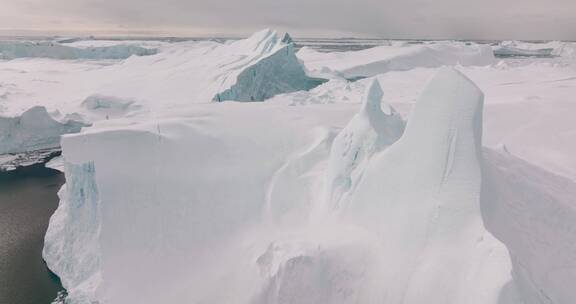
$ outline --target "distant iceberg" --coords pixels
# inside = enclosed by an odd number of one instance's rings
[[[47,58],[68,60],[77,59],[125,59],[133,55],[142,56],[151,55],[157,53],[156,49],[145,48],[134,45],[118,45],[99,47],[95,47],[79,48],[68,46],[55,42],[2,41],[0,41],[0,59],[9,60],[19,58]]]
[[[494,55],[489,45],[463,45],[437,43],[437,44],[399,46],[380,46],[358,51],[323,53],[304,47],[296,55],[301,59],[311,75],[326,77],[342,77],[348,79],[354,79],[368,77],[392,71],[404,71],[419,68],[428,68],[461,65],[467,66],[472,65],[489,65],[495,62]]]

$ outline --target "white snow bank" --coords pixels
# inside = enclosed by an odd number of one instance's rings
[[[448,65],[488,65],[494,63],[494,57],[491,47],[483,45],[459,45],[437,44],[429,44],[427,45],[392,46],[381,46],[359,51],[323,53],[304,47],[297,54],[298,58],[303,61],[310,74],[324,77],[331,76],[336,76],[350,79],[373,76],[391,71],[403,71],[421,67],[438,67]]]
[[[484,179],[482,195],[482,204],[486,226],[494,235],[507,245],[512,259],[513,267],[513,276],[524,303],[544,303],[565,304],[574,303],[576,296],[574,285],[576,281],[576,184],[570,180],[545,171],[509,154],[486,150],[484,154]]]
[[[37,57],[59,59],[125,59],[133,55],[142,56],[155,54],[157,51],[154,49],[145,48],[135,45],[117,45],[98,47],[77,48],[64,45],[54,42],[39,42],[17,41],[0,41],[0,59],[9,60],[11,59]]]
[[[84,124],[73,121],[62,123],[55,120],[49,115],[44,107],[38,106],[25,111],[21,116],[15,117],[0,117],[0,154],[22,152],[49,148],[58,147],[60,143],[60,136],[63,134],[79,132],[81,128]]]

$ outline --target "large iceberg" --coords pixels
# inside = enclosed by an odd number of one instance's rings
[[[540,250],[537,244],[559,249],[571,240],[569,220],[573,212],[569,199],[554,187],[573,187],[570,181],[553,177],[549,185],[539,182],[550,175],[489,151],[482,153],[481,140],[483,93],[460,72],[445,67],[433,78],[414,108],[406,126],[392,108],[382,102],[382,90],[375,80],[367,85],[360,111],[351,118],[347,107],[290,106],[274,103],[190,104],[152,112],[142,111],[121,120],[103,120],[77,134],[64,136],[62,143],[67,185],[60,191],[61,203],[50,222],[43,254],[49,267],[61,277],[71,303],[231,303],[235,304],[370,303],[417,304],[421,303],[490,304],[545,303],[545,297],[563,304],[574,298],[568,283],[575,273],[561,266],[574,261],[572,251]],[[541,217],[541,223],[556,219],[563,225],[546,230],[529,224],[532,217]],[[527,185],[527,195],[509,190],[506,183]],[[539,233],[559,236],[543,244]],[[545,200],[550,212],[540,213],[539,201]],[[525,207],[517,213],[516,202]]]

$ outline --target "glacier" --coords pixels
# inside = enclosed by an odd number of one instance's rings
[[[392,106],[382,102],[385,94],[377,80],[368,81],[355,116],[346,105],[327,108],[323,105],[287,106],[279,102],[255,103],[193,104],[149,112],[139,112],[121,119],[100,120],[78,134],[64,135],[62,144],[67,184],[60,192],[61,203],[50,222],[44,253],[48,266],[61,277],[71,303],[159,303],[244,303],[255,304],[322,303],[492,303],[496,304],[543,303],[546,296],[562,304],[573,298],[569,285],[557,282],[575,274],[567,267],[553,279],[547,275],[561,263],[575,261],[569,251],[562,252],[562,259],[549,260],[546,251],[524,247],[538,241],[538,233],[556,233],[554,248],[561,248],[571,236],[569,223],[554,232],[523,224],[540,215],[543,223],[555,219],[567,222],[573,212],[569,196],[553,195],[554,187],[572,187],[572,181],[559,177],[550,179],[548,186],[539,182],[551,174],[531,167],[505,154],[482,148],[482,113],[484,96],[474,83],[458,71],[443,67],[429,83],[405,123]],[[531,192],[525,195],[510,190],[509,183],[525,185]],[[527,203],[527,208],[518,218],[513,202]],[[546,199],[549,212],[541,213],[535,203]],[[561,218],[557,208],[566,208]]]

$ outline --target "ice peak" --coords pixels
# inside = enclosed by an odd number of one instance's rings
[[[460,72],[452,68],[440,68],[440,70],[429,83],[419,99],[406,126],[406,137],[413,138],[417,141],[421,138],[426,138],[433,134],[438,134],[445,131],[456,132],[473,126],[473,134],[477,146],[480,147],[483,100],[484,96],[482,92],[473,82]]]
[[[289,34],[290,33],[285,33],[282,39],[282,42],[286,44],[290,44],[294,43],[293,39],[292,38]]]

